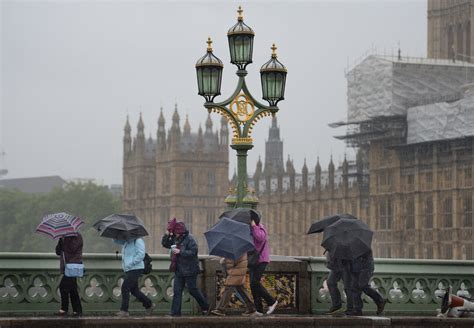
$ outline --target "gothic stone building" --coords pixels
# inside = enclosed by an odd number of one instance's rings
[[[336,213],[350,212],[363,220],[374,230],[374,253],[377,257],[473,259],[473,212],[474,182],[472,177],[474,162],[474,85],[465,83],[474,81],[474,65],[446,60],[396,58],[371,55],[348,72],[348,120],[333,125],[346,127],[346,134],[339,137],[358,150],[355,162],[346,160],[336,169],[331,158],[328,170],[322,171],[318,160],[314,169],[309,172],[306,161],[300,173],[296,173],[293,163],[289,158],[284,171],[282,147],[275,118],[270,131],[266,156],[271,159],[263,165],[259,160],[251,185],[257,190],[260,201],[259,208],[269,229],[273,253],[285,255],[322,255],[321,235],[304,235],[313,220]]]
[[[454,59],[473,62],[474,58],[474,50],[471,46],[473,42],[473,27],[470,21],[474,20],[474,2],[470,0],[428,0],[428,58]]]
[[[191,127],[187,118],[181,131],[179,114],[176,106],[173,116],[171,128],[166,132],[163,111],[160,113],[156,138],[145,138],[143,121],[141,115],[137,127],[137,132],[132,142],[131,128],[127,118],[123,143],[124,148],[123,163],[123,211],[137,215],[143,219],[150,233],[149,237],[145,239],[150,253],[161,253],[165,251],[161,245],[161,237],[164,232],[169,219],[174,217],[184,221],[189,229],[197,238],[201,253],[205,253],[207,249],[203,236],[208,227],[213,225],[225,207],[223,201],[227,194],[229,185],[228,172],[228,129],[226,119],[222,120],[220,129],[214,132],[212,120],[208,116],[204,132],[200,126],[196,134],[191,131]]]

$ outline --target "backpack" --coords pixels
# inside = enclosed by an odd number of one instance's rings
[[[147,252],[146,254],[145,252],[144,261],[143,259],[144,265],[144,269],[143,273],[146,274],[150,274],[152,270],[152,259]]]

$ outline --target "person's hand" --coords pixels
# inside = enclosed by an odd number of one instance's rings
[[[177,255],[178,254],[180,253],[180,249],[177,247],[176,247],[172,249],[173,254]]]
[[[225,262],[225,258],[222,257],[219,261],[220,264],[224,264]]]
[[[254,226],[256,226],[256,224],[254,220],[251,220],[251,224],[252,228]]]

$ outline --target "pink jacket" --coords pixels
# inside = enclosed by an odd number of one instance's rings
[[[270,255],[269,257],[270,252],[269,243],[267,237],[267,233],[266,229],[262,223],[259,224],[252,227],[252,233],[255,247],[257,251],[258,252],[262,251],[261,252],[259,260],[260,263],[269,263],[270,261]],[[263,251],[262,249],[263,246]]]

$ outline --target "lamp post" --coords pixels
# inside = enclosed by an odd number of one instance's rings
[[[278,102],[284,99],[285,86],[287,69],[277,58],[275,43],[272,47],[271,59],[262,66],[260,70],[263,99],[267,101],[269,106],[262,104],[253,97],[248,89],[245,79],[247,73],[246,66],[252,62],[254,31],[244,23],[242,15],[243,11],[239,5],[237,23],[227,32],[230,53],[231,63],[237,66],[238,83],[235,90],[230,97],[221,102],[215,103],[213,99],[220,94],[223,66],[223,62],[213,54],[211,38],[207,40],[208,45],[206,54],[196,62],[196,69],[199,95],[205,98],[204,107],[208,109],[209,113],[216,112],[226,117],[232,129],[233,135],[231,146],[237,153],[237,179],[237,198],[229,201],[229,196],[225,201],[231,205],[238,207],[251,207],[257,204],[256,197],[249,199],[247,185],[247,151],[253,148],[252,130],[257,121],[266,116],[275,115],[278,111]]]

